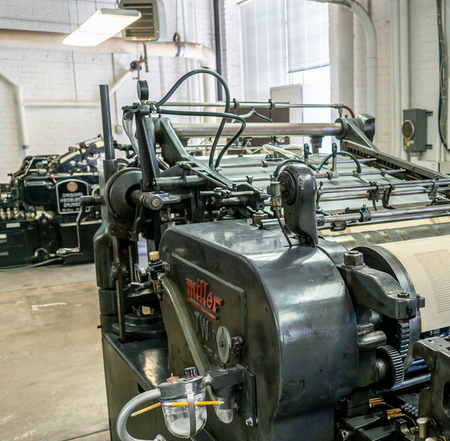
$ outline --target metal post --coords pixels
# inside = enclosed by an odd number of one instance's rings
[[[215,45],[216,67],[216,71],[222,76],[222,58],[221,37],[220,14],[220,0],[213,0],[214,25],[215,39]],[[217,83],[217,94],[218,100],[223,100],[223,94],[222,85],[219,83]]]
[[[105,151],[105,159],[103,163],[104,169],[105,181],[107,181],[115,171],[115,155],[113,143],[111,120],[111,112],[109,96],[109,89],[108,85],[100,85],[100,97],[102,118],[103,136],[104,145]]]

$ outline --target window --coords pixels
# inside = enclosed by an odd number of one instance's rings
[[[247,0],[240,4],[243,41],[244,87],[245,99],[252,100],[267,100],[270,88],[291,84],[297,77],[293,73],[329,66],[329,43],[328,5],[308,0]]]

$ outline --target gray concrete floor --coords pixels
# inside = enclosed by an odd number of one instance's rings
[[[34,440],[59,441],[77,440],[84,441],[109,441],[108,420],[101,348],[98,301],[93,264],[73,266],[58,266],[9,272],[0,272],[0,441]]]

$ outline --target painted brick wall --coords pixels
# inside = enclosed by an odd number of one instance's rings
[[[433,148],[423,154],[420,159],[424,165],[434,168],[436,161],[450,161],[450,154],[444,150],[439,141],[437,116],[438,112],[439,81],[438,74],[438,56],[436,2],[432,0],[409,0],[409,8],[410,108],[422,108],[433,111],[433,115],[428,119],[428,143],[433,144]],[[376,143],[380,149],[393,154],[401,150],[400,145],[402,141],[400,130],[401,121],[395,128],[392,121],[394,85],[393,80],[392,29],[391,17],[392,13],[392,2],[388,0],[372,0],[368,6],[367,0],[361,0],[361,4],[368,8],[377,32],[378,54],[378,102]],[[365,35],[359,20],[355,18],[354,23],[355,38],[354,42],[355,52],[355,111],[362,114],[365,110],[366,97],[365,52],[366,42]],[[447,29],[447,39],[450,34],[450,12],[447,7],[446,15]],[[407,156],[402,152],[403,157]]]

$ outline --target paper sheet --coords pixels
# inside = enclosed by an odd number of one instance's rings
[[[421,316],[422,332],[442,328],[450,325],[450,235],[437,237],[397,242],[377,245],[390,251],[398,258],[405,268],[418,294],[425,298],[425,308],[421,308]]]

